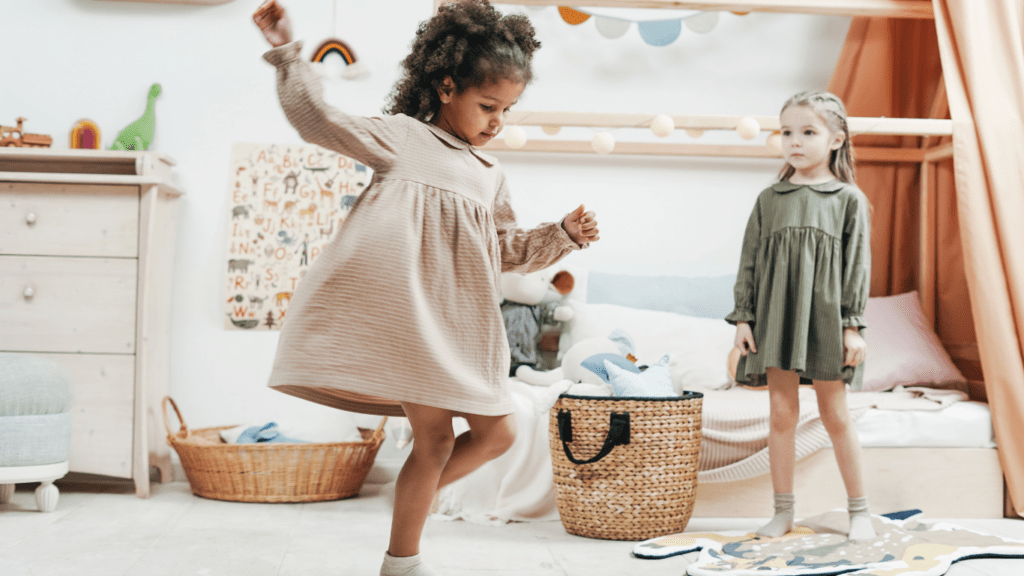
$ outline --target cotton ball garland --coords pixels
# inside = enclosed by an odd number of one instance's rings
[[[667,115],[661,114],[654,117],[650,126],[651,130],[656,136],[664,138],[670,135],[675,129],[675,124],[672,118]]]
[[[558,134],[562,128],[561,126],[553,125],[545,125],[541,128],[545,134],[553,136]]]
[[[525,130],[519,126],[512,126],[505,129],[504,141],[508,147],[516,149],[521,148],[527,143],[527,135]]]
[[[694,139],[698,139],[704,134],[704,130],[700,129],[695,129],[691,128],[686,130],[686,134],[690,137]]]
[[[776,154],[782,154],[782,147],[781,136],[780,132],[776,131],[767,137],[766,142],[766,147],[771,151]]]
[[[615,141],[612,135],[607,132],[599,132],[594,137],[592,141],[592,147],[595,152],[599,154],[608,154],[614,149]]]
[[[746,140],[750,140],[756,137],[760,130],[760,125],[754,118],[746,117],[739,121],[736,127],[736,131],[740,137]]]

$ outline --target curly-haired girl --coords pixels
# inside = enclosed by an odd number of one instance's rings
[[[276,67],[279,96],[286,116],[304,140],[352,157],[375,170],[370,184],[358,198],[340,230],[306,273],[291,302],[268,385],[285,393],[349,411],[409,417],[414,445],[397,481],[390,545],[380,574],[436,575],[420,561],[419,542],[434,492],[508,450],[514,439],[513,405],[507,386],[510,354],[500,308],[499,273],[536,271],[599,239],[596,218],[581,205],[558,222],[528,230],[516,229],[505,176],[494,158],[478,150],[501,131],[504,117],[531,79],[531,57],[540,44],[525,16],[500,14],[484,0],[447,3],[419,29],[383,117],[354,117],[325,104],[317,75],[299,55],[301,43],[291,41],[290,25],[283,9],[269,1],[253,17],[273,47],[263,57]],[[472,430],[456,438],[451,424],[453,416],[464,416]]]

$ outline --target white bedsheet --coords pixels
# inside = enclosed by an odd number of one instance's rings
[[[961,448],[992,448],[996,446],[989,407],[984,403],[973,401],[960,401],[938,411],[870,409],[855,422],[859,438],[863,447],[938,447]]]

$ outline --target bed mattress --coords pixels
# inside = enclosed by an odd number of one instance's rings
[[[960,401],[938,411],[870,409],[854,422],[863,447],[927,447],[950,448],[994,448],[995,442],[989,405],[974,401]]]

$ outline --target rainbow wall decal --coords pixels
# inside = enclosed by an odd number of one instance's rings
[[[355,54],[351,47],[345,42],[336,38],[329,38],[321,43],[319,47],[314,51],[311,61],[317,63],[322,63],[330,54],[337,54],[347,64],[342,76],[347,79],[354,79],[366,76],[369,72],[368,68],[360,62],[358,62]]]

